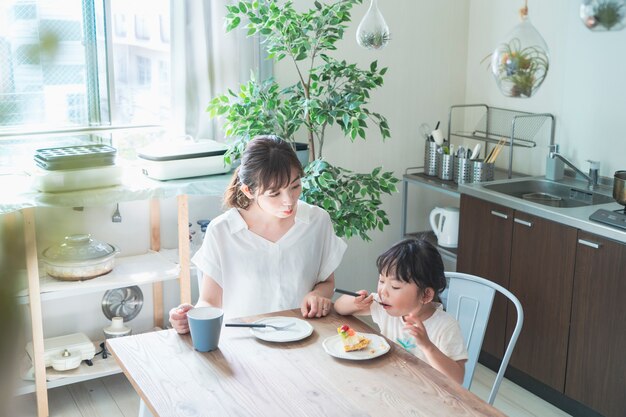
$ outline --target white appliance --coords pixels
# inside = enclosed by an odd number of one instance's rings
[[[75,333],[67,335],[50,338],[44,340],[44,353],[43,358],[46,367],[51,367],[58,371],[63,371],[77,368],[84,359],[88,361],[94,358],[96,352],[94,344],[91,341],[84,333]],[[25,349],[32,361],[33,355],[33,346],[32,342],[28,342]]]
[[[458,233],[460,212],[458,208],[452,207],[447,207],[441,208],[437,207],[431,211],[429,218],[430,224],[437,238],[439,246],[450,248],[456,248],[458,245]]]
[[[143,173],[152,179],[165,180],[195,177],[225,173],[231,170],[231,165],[224,163],[223,156],[227,150],[227,146],[214,140],[201,140],[197,142],[189,141],[175,141],[164,143],[158,143],[139,150],[138,155]]]

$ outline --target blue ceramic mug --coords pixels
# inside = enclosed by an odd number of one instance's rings
[[[215,307],[199,307],[188,310],[187,314],[193,345],[196,350],[202,352],[207,352],[217,349],[223,321],[223,310]]]

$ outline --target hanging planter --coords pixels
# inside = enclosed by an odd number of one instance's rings
[[[491,71],[502,94],[508,97],[527,98],[533,96],[543,82],[548,72],[549,66],[549,60],[548,47],[539,33],[528,19],[528,9],[526,5],[520,12],[522,22],[511,31],[504,42],[500,43],[491,56]]]
[[[626,25],[626,0],[582,0],[580,11],[580,17],[587,28],[593,31],[615,31],[623,29]]]
[[[370,6],[366,14],[358,26],[356,36],[358,44],[362,47],[368,49],[382,49],[387,45],[390,39],[390,31],[377,5],[377,0],[371,0]]]

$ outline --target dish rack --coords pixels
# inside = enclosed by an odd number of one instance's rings
[[[485,104],[463,104],[451,106],[449,111],[448,126],[448,132],[450,140],[454,137],[483,141],[485,154],[487,154],[489,144],[503,143],[509,147],[508,178],[512,178],[513,148],[518,147],[532,148],[537,146],[537,140],[549,135],[549,144],[554,144],[555,124],[555,116],[549,113],[533,113],[489,106]],[[544,124],[549,120],[551,125],[545,129]]]

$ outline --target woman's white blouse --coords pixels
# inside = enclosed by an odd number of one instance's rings
[[[303,298],[316,284],[325,280],[339,265],[347,246],[345,242],[335,235],[329,215],[325,210],[299,200],[294,225],[276,242],[271,242],[250,231],[237,209],[233,208],[212,220],[208,226],[202,246],[192,258],[192,262],[204,273],[211,277],[223,290],[223,308],[226,316],[233,318],[289,309],[300,307]]]

